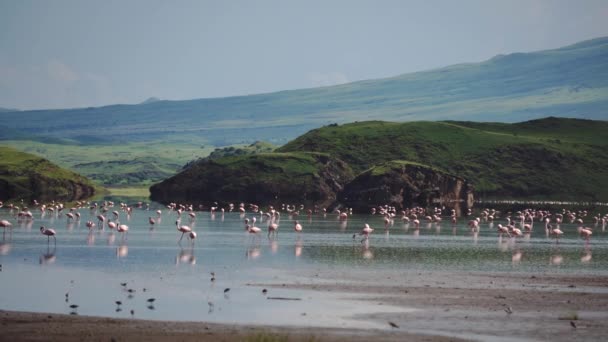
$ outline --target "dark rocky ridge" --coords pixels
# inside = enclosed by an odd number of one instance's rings
[[[346,185],[338,197],[338,204],[353,208],[359,211],[366,211],[372,207],[382,205],[390,205],[400,209],[416,205],[429,206],[436,202],[447,204],[456,207],[472,207],[474,199],[473,187],[464,179],[424,165],[402,161],[390,161],[374,167],[360,174]]]

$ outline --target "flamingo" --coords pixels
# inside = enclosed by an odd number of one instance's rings
[[[153,225],[157,222],[151,217],[149,217],[149,224],[151,225]]]
[[[589,241],[591,234],[592,236],[592,231],[591,229],[587,227],[579,226],[577,229],[579,233],[580,236],[585,238],[586,241]]]
[[[558,243],[559,243],[559,238],[563,235],[563,231],[557,227],[552,227],[550,224],[549,226],[551,235],[553,235]]]
[[[249,233],[253,234],[257,234],[261,232],[261,229],[258,227],[254,226],[246,225],[246,229]]]
[[[272,233],[273,236],[277,234],[278,230],[279,227],[277,223],[272,220],[270,220],[268,227],[268,235],[269,237]]]
[[[87,221],[86,223],[86,227],[90,229],[93,229],[95,227],[95,223],[92,221]]]
[[[179,244],[183,238],[184,234],[188,233],[189,235],[192,231],[192,228],[188,226],[184,225],[181,225],[180,227],[180,221],[179,218],[176,222],[176,226],[178,231],[182,233],[182,234],[178,242]]]
[[[498,224],[497,228],[499,235],[506,234],[510,237],[511,235],[509,231],[509,230],[508,226],[503,226],[500,224]]]
[[[111,229],[112,230],[117,228],[117,224],[116,222],[108,221],[107,225],[109,229]]]
[[[105,220],[106,220],[105,216],[104,216],[100,214],[96,216],[98,220],[99,226],[100,224],[101,229],[103,229]]]
[[[129,227],[127,225],[123,224],[119,224],[119,223],[117,220],[118,224],[116,226],[117,231],[121,233],[122,233],[123,240],[124,238],[125,233],[128,233]],[[109,225],[111,222],[108,223],[108,224]]]
[[[55,244],[56,246],[56,239],[55,235],[56,233],[54,229],[48,229],[43,226],[41,226],[40,229],[41,234],[46,235],[47,237],[47,245],[50,241],[50,240],[51,235],[54,239]]]
[[[373,232],[374,229],[369,226],[370,225],[366,223],[359,234],[360,236],[363,235],[364,237],[361,242],[365,241],[369,239],[369,235]],[[356,233],[353,237],[354,238],[356,237]]]
[[[302,231],[302,229],[303,229],[301,224],[296,220],[295,222],[294,220],[294,231],[298,232],[298,233]]]
[[[5,232],[7,227],[8,228],[12,229],[12,223],[7,220],[1,220],[0,223],[0,227],[4,228]]]
[[[513,226],[508,226],[510,234],[516,236],[516,237],[524,235],[520,229],[516,228]]]

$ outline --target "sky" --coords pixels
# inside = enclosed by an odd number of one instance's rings
[[[308,0],[304,1],[276,0],[177,1],[137,0],[0,0],[0,107],[23,109],[67,108],[139,103],[150,97],[173,100],[235,96],[331,85],[392,76],[466,62],[480,62],[499,54],[534,51],[556,48],[580,41],[608,35],[608,1],[604,0],[369,0]]]

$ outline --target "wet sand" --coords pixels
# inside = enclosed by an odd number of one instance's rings
[[[188,341],[364,341],[375,340],[398,341],[447,341],[451,340],[512,341],[524,340],[553,341],[603,341],[608,333],[608,276],[538,275],[511,273],[496,273],[402,272],[396,275],[396,271],[376,272],[372,280],[364,272],[335,272],[325,270],[301,275],[298,282],[286,283],[247,284],[256,287],[303,289],[331,293],[339,297],[407,308],[402,312],[378,312],[354,316],[358,320],[376,322],[385,329],[363,329],[321,328],[302,326],[260,326],[221,324],[198,322],[162,322],[131,319],[118,319],[50,314],[0,311],[0,341],[86,340],[101,341],[160,341],[165,340]]]

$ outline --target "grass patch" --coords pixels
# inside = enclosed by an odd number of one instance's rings
[[[148,187],[107,187],[108,192],[110,196],[131,197],[142,197],[147,198],[151,195]]]

